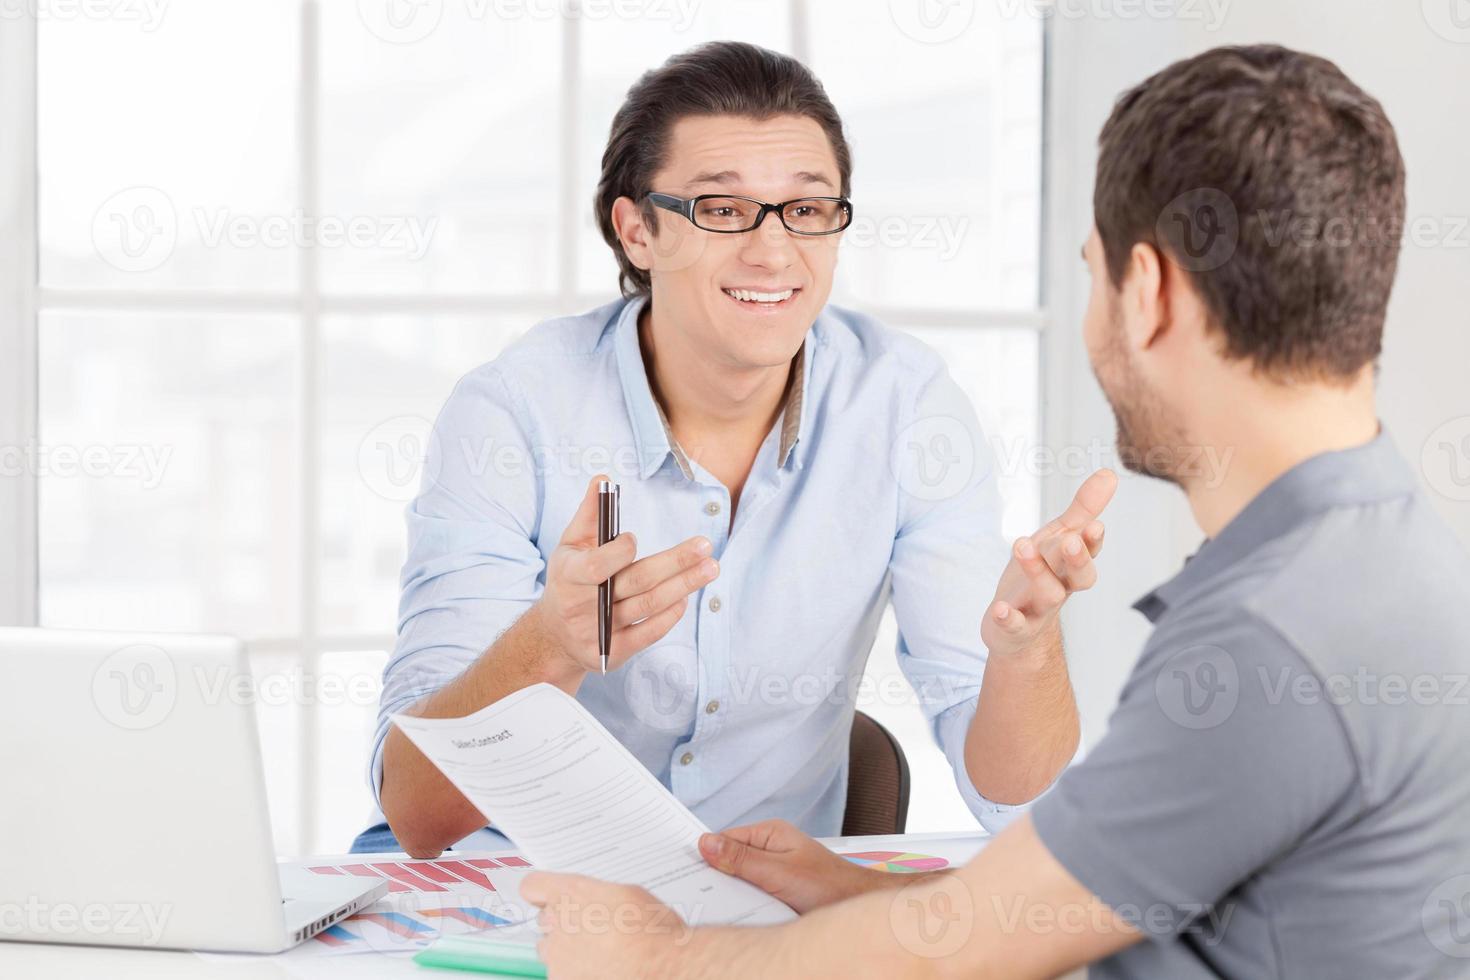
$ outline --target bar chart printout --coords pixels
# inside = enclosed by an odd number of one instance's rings
[[[516,853],[430,860],[380,860],[377,855],[360,855],[349,860],[335,859],[307,865],[311,873],[333,876],[347,875],[388,880],[390,895],[367,910],[357,914],[321,932],[302,948],[303,955],[336,955],[358,953],[414,953],[441,936],[478,932],[522,921],[530,910],[520,898],[516,886],[530,864]],[[507,876],[498,890],[492,876]]]

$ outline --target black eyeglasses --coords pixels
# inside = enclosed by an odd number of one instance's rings
[[[702,195],[689,199],[658,193],[648,193],[647,200],[655,206],[683,216],[698,228],[715,233],[736,234],[747,232],[759,227],[768,213],[775,213],[790,233],[805,236],[823,236],[841,232],[851,224],[853,216],[851,201],[841,197],[810,197],[774,204],[737,196]]]

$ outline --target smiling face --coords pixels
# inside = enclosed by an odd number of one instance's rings
[[[774,212],[758,228],[741,234],[720,234],[697,228],[680,215],[658,210],[651,228],[637,206],[623,197],[614,212],[625,251],[633,262],[651,273],[653,315],[709,359],[736,369],[776,367],[790,361],[830,294],[841,234],[812,237],[790,234]],[[654,191],[687,199],[706,194],[742,196],[773,204],[803,197],[841,196],[839,169],[829,140],[814,119],[785,115],[763,120],[724,115],[683,117],[670,129],[664,165],[650,183]]]

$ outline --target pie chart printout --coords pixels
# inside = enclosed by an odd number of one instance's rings
[[[847,860],[859,865],[893,873],[911,873],[943,869],[950,864],[946,858],[910,852],[888,851],[868,851],[842,854]]]

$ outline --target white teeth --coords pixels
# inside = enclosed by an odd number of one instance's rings
[[[775,303],[781,302],[789,298],[793,295],[794,290],[790,289],[779,292],[771,293],[737,289],[724,289],[726,293],[736,299],[744,302]]]

